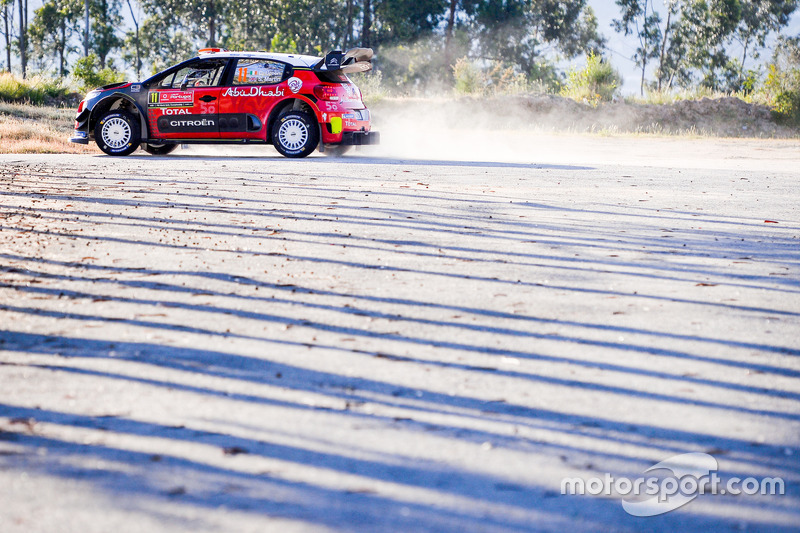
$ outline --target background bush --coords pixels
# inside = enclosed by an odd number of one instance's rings
[[[611,101],[617,93],[622,83],[622,79],[619,72],[615,70],[611,64],[603,60],[601,56],[590,52],[587,56],[586,63],[583,69],[579,70],[574,68],[570,71],[565,85],[562,90],[561,94],[574,100],[596,106],[601,102]]]
[[[775,115],[777,119],[796,125],[800,125],[800,38],[782,39],[776,47],[772,62],[768,66],[768,71],[763,90],[764,96],[768,104],[772,106]]]
[[[7,102],[31,103],[37,105],[41,105],[64,99],[70,92],[69,88],[62,79],[54,79],[41,76],[35,76],[25,79],[20,78],[10,73],[0,73],[0,100]]]
[[[99,68],[100,62],[96,55],[91,54],[87,56],[76,61],[72,74],[73,78],[80,84],[80,91],[85,92],[109,84],[124,81],[124,74],[116,72],[111,66],[101,69]]]
[[[465,57],[456,61],[453,70],[454,83],[453,90],[457,95],[478,95],[485,96],[512,95],[547,92],[553,88],[545,81],[537,79],[532,81],[528,76],[516,70],[514,66],[508,65],[498,61],[492,61],[474,62]]]

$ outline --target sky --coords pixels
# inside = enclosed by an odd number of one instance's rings
[[[633,62],[632,57],[638,44],[637,39],[632,36],[626,37],[614,31],[612,24],[612,20],[619,17],[619,9],[614,0],[588,0],[588,4],[593,8],[598,18],[599,30],[608,40],[609,56],[610,60],[624,78],[622,91],[623,95],[639,94],[641,71]],[[784,31],[786,35],[795,36],[800,34],[800,9],[794,15],[790,23]],[[652,0],[657,12],[665,13],[662,0]],[[746,67],[751,68],[756,67],[756,62],[748,61]],[[768,59],[772,52],[766,52],[763,59]]]

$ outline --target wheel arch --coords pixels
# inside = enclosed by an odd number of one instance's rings
[[[319,124],[321,117],[321,113],[313,101],[301,95],[296,95],[280,101],[273,108],[270,112],[267,120],[266,137],[267,142],[271,142],[272,130],[275,123],[280,116],[287,111],[292,109],[304,111],[313,116]]]
[[[141,136],[145,138],[149,137],[149,129],[146,118],[146,113],[144,113],[138,104],[130,96],[119,93],[114,93],[97,102],[92,108],[88,125],[88,131],[93,132],[98,119],[106,113],[118,109],[130,112],[136,115],[139,119]]]

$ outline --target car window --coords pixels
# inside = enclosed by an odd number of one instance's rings
[[[288,77],[290,70],[287,64],[275,61],[259,59],[238,59],[234,72],[233,85],[250,85],[273,84],[279,83]]]
[[[159,88],[166,88],[179,89],[185,84],[187,88],[198,87],[210,87],[219,86],[221,81],[222,75],[227,60],[218,59],[216,60],[206,60],[193,63],[169,74],[158,83]]]

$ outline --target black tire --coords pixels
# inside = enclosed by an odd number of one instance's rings
[[[352,147],[352,145],[342,145],[326,145],[323,153],[327,156],[332,157],[341,157],[345,155]]]
[[[272,143],[279,153],[289,158],[303,158],[312,153],[319,141],[319,133],[318,124],[314,118],[302,111],[289,111],[278,118],[272,129]]]
[[[152,155],[160,156],[169,154],[177,148],[178,144],[165,144],[161,145],[149,144],[144,144],[142,148],[146,152]]]
[[[97,122],[94,129],[95,141],[100,149],[105,153],[112,156],[127,156],[134,152],[140,145],[140,128],[138,119],[133,115],[124,111],[111,111],[102,116]]]

